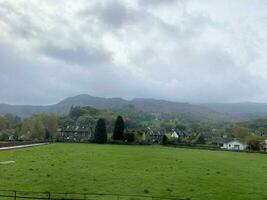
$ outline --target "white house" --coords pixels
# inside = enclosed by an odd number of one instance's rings
[[[234,139],[234,140],[224,143],[222,147],[221,147],[222,149],[233,150],[244,150],[248,147],[247,146],[244,142],[239,141],[241,140]]]
[[[267,152],[267,138],[265,141],[264,139],[263,146],[263,151]]]
[[[171,136],[173,138],[179,138],[179,137],[176,131],[174,131]]]

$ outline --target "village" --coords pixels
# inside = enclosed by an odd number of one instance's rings
[[[246,139],[235,138],[211,137],[210,142],[209,142],[207,137],[203,134],[198,134],[193,144],[189,142],[194,137],[192,133],[186,131],[178,130],[173,129],[171,133],[167,134],[164,134],[160,131],[158,131],[148,126],[144,134],[140,137],[146,138],[147,144],[162,144],[164,143],[163,138],[165,137],[171,142],[168,144],[173,144],[178,146],[181,145],[194,145],[192,144],[199,145],[210,144],[211,146],[215,146],[222,150],[241,151],[246,151],[251,150],[245,140]],[[84,142],[93,141],[94,137],[93,130],[90,126],[85,127],[75,126],[66,126],[58,129],[59,134],[60,132],[62,142]],[[260,147],[259,151],[263,152],[267,152],[267,138],[260,140]],[[138,135],[133,130],[132,133]],[[167,144],[166,140],[165,144]]]

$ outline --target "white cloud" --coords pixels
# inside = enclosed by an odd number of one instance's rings
[[[266,11],[267,5],[265,0],[257,0],[252,2],[248,0],[225,0],[219,1],[206,0],[202,1],[194,0],[160,0],[154,1],[124,0],[82,1],[61,0],[57,1],[49,0],[0,0],[0,83],[2,87],[0,94],[0,102],[17,103],[21,104],[28,103],[41,104],[54,103],[65,97],[82,93],[104,96],[118,96],[126,98],[145,97],[161,98],[182,101],[204,102],[213,101],[227,102],[238,101],[267,101],[267,97],[264,93],[267,87],[266,53],[267,17]]]

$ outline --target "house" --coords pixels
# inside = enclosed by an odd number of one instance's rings
[[[161,143],[163,138],[164,134],[163,134],[159,131],[152,130],[150,127],[147,127],[147,129],[145,133],[148,138],[150,138],[151,142],[154,143]]]
[[[233,150],[241,150],[241,151],[246,149],[247,147],[247,145],[242,141],[238,139],[235,139],[224,143],[222,147],[221,147],[222,149]]]
[[[10,135],[8,139],[11,143],[12,142],[16,140],[16,139],[15,135]]]
[[[63,141],[83,142],[92,139],[93,135],[93,133],[91,127],[87,127],[71,126],[67,126],[62,128],[58,131],[61,133],[61,137]]]
[[[263,142],[262,146],[262,150],[265,152],[267,152],[267,140],[266,138]]]
[[[181,130],[175,131],[174,129],[173,132],[171,135],[172,138],[177,138],[175,139],[182,138],[187,138],[191,137],[191,134],[185,131],[179,131]]]
[[[179,136],[176,131],[173,131],[173,133],[171,135],[172,138],[178,139],[179,137]]]

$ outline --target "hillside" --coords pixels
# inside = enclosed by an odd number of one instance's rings
[[[248,102],[244,102],[242,103],[228,103],[230,104],[222,103],[211,103],[201,104],[201,106],[203,106],[212,111],[224,114],[226,116],[236,121],[250,120],[251,119],[263,118],[267,117],[267,103],[258,103]]]
[[[162,100],[148,99],[136,99],[129,101],[119,98],[106,98],[96,97],[88,95],[83,94],[76,96],[67,98],[57,104],[53,105],[46,106],[14,105],[0,104],[0,114],[4,114],[9,113],[23,117],[28,117],[35,114],[44,113],[50,113],[63,114],[67,113],[72,106],[90,106],[94,108],[101,109],[113,109],[113,110],[126,108],[129,107],[134,107],[135,109],[150,112],[157,112],[170,113],[182,115],[192,117],[203,117],[215,114],[215,112],[211,112],[206,108],[202,106],[189,104],[190,103],[180,103]]]
[[[172,114],[176,114],[183,116],[201,119],[206,118],[221,119],[225,119],[237,121],[247,120],[260,118],[267,117],[267,103],[236,103],[232,104],[214,103],[198,104],[182,103],[163,100],[151,99],[145,99],[141,98],[135,99],[129,101],[121,98],[105,98],[92,96],[85,94],[79,95],[67,98],[58,103],[54,105],[42,106],[20,105],[16,105],[0,104],[0,115],[4,114],[9,113],[23,117],[27,117],[31,116],[35,114],[45,113],[66,114],[72,106],[90,106],[94,108],[101,109],[109,109],[113,110],[122,109],[130,107],[139,110],[149,112],[159,112]]]

